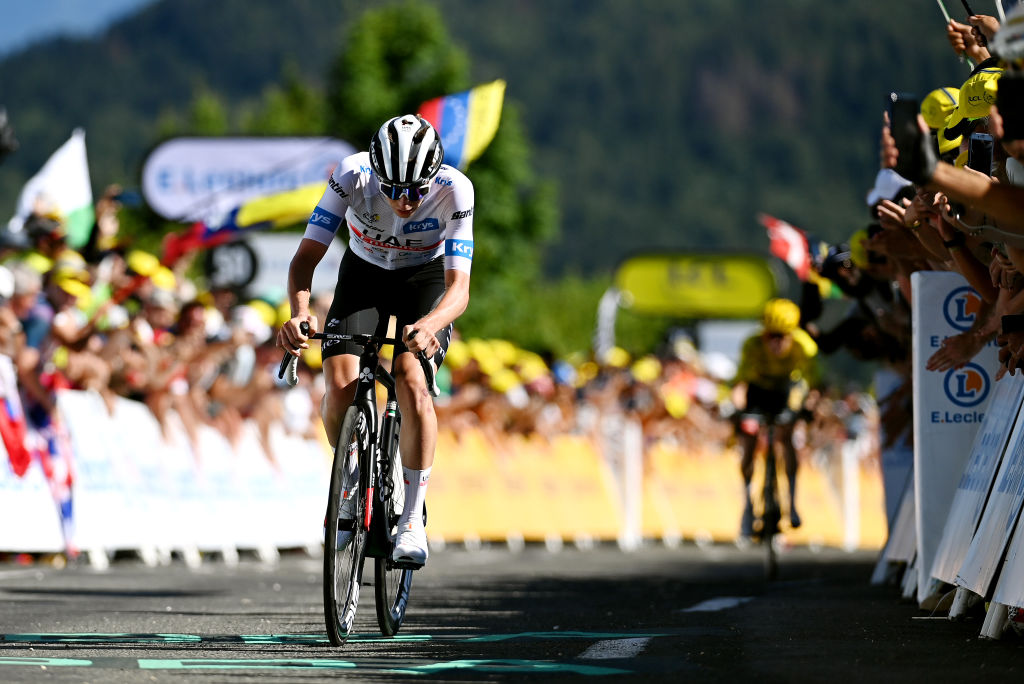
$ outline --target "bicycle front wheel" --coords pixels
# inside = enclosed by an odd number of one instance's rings
[[[328,636],[332,645],[341,646],[351,633],[358,602],[364,562],[366,535],[364,521],[367,502],[359,480],[359,462],[366,463],[360,456],[370,443],[367,433],[368,428],[363,413],[353,406],[347,410],[340,433],[333,461],[325,526],[323,587],[325,618]],[[346,503],[345,496],[351,497]]]
[[[399,630],[403,622],[410,593],[413,571],[395,567],[388,552],[385,558],[375,558],[375,601],[379,627],[385,636],[394,636]],[[387,533],[392,545],[397,533],[397,522],[404,508],[405,489],[401,463],[395,448],[387,475],[392,485],[388,488],[382,487],[381,492],[390,488],[390,496],[380,502],[383,515],[382,521],[386,524]]]

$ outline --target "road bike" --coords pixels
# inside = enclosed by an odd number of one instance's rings
[[[362,347],[354,401],[345,413],[333,459],[325,524],[323,585],[325,620],[328,636],[332,645],[341,646],[351,633],[359,600],[365,558],[374,559],[374,593],[379,627],[385,636],[393,636],[399,631],[405,616],[414,570],[421,566],[393,562],[392,558],[398,522],[405,505],[404,482],[399,451],[401,416],[397,400],[394,376],[379,363],[381,346],[402,344],[400,340],[379,335],[316,333],[309,337],[328,343],[353,342]],[[293,387],[297,382],[297,356],[285,353],[278,374]],[[432,395],[438,396],[433,365],[421,351],[418,356]],[[387,389],[383,416],[378,415],[377,382]],[[303,334],[308,336],[308,325],[304,323]],[[422,521],[426,524],[425,507]]]

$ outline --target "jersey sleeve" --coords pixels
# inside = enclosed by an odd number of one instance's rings
[[[472,183],[467,177],[460,174],[453,181],[452,200],[447,210],[445,237],[444,242],[445,270],[458,270],[469,273],[471,269],[474,249],[473,226],[473,218],[475,195]]]
[[[740,358],[735,375],[732,381],[732,385],[748,382],[754,377],[756,365],[756,349],[759,342],[759,336],[755,335],[747,338],[742,346]]]
[[[314,240],[323,244],[329,245],[345,221],[344,217],[349,207],[358,174],[359,167],[358,160],[353,156],[345,159],[337,166],[329,178],[327,188],[311,214],[303,237]]]

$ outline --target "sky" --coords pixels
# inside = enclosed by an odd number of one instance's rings
[[[99,33],[113,22],[136,9],[154,0],[0,0],[0,57],[16,51],[38,40],[59,35],[85,36]]]

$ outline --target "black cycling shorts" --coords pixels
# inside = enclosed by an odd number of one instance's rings
[[[403,328],[430,312],[440,300],[445,290],[444,256],[439,257],[423,265],[391,270],[381,268],[358,257],[349,250],[345,252],[341,262],[335,295],[324,326],[324,333],[386,335],[390,316],[396,316],[395,336],[401,338]],[[354,342],[325,340],[322,345],[322,358],[343,354],[361,355],[362,347]],[[452,329],[450,325],[435,334],[442,347],[434,357],[435,367],[440,367],[451,337]],[[395,356],[408,351],[404,344],[398,344],[395,350]]]
[[[789,389],[771,389],[748,383],[747,390],[746,407],[743,413],[755,413],[767,416],[779,416],[788,412]]]

